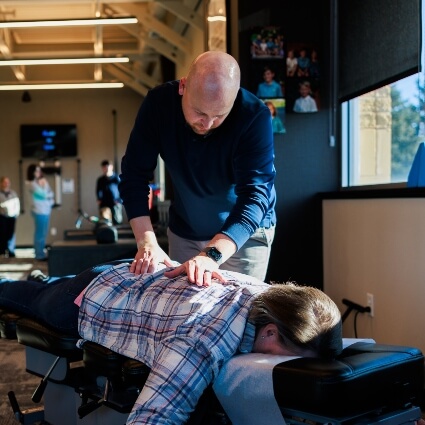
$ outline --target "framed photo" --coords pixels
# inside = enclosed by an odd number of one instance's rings
[[[251,43],[250,46],[250,54],[253,59],[268,59],[273,58],[280,59],[284,59],[284,37],[281,31],[280,27],[270,26],[265,27],[259,27],[253,30],[250,36]]]
[[[287,47],[285,63],[286,67],[285,83],[287,104],[287,112],[306,113],[317,112],[320,108],[320,82],[321,76],[320,57],[316,46],[308,43],[296,42],[298,43],[288,43]]]
[[[285,107],[286,103],[284,98],[272,98],[268,99],[262,99],[263,101],[269,109],[272,116],[273,134],[286,134],[285,121]]]

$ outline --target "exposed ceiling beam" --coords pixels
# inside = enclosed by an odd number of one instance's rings
[[[162,39],[147,38],[145,41],[147,45],[151,47],[164,56],[176,64],[183,65],[184,59],[183,53],[176,48],[172,45],[163,41]]]
[[[194,33],[186,30],[191,28],[202,31],[205,27],[204,18],[204,0],[4,0],[0,0],[0,20],[48,20],[67,19],[71,17],[95,17],[99,15],[106,17],[135,16],[140,20],[138,24],[128,25],[114,25],[107,28],[91,27],[72,28],[66,27],[12,29],[0,30],[0,59],[36,59],[69,58],[101,56],[128,56],[131,62],[127,64],[104,64],[84,68],[80,65],[69,65],[76,68],[56,68],[51,64],[42,72],[40,68],[18,67],[0,67],[0,85],[10,84],[10,80],[16,79],[15,84],[26,82],[37,83],[48,83],[55,79],[67,79],[71,82],[85,79],[97,81],[104,81],[110,79],[119,80],[144,97],[148,90],[162,83],[161,56],[183,67],[187,58],[193,55],[193,39],[189,36]]]
[[[142,14],[136,18],[149,30],[153,32],[165,40],[179,49],[185,54],[190,55],[192,52],[192,45],[190,41],[180,35],[175,31],[154,17],[148,14]]]
[[[184,37],[163,22],[156,18],[147,4],[139,5],[127,4],[124,9],[118,7],[116,10],[121,13],[125,10],[128,13],[137,18],[144,28],[145,30],[142,37],[146,44],[149,45],[174,62],[182,63],[184,59],[184,55],[192,55],[192,43],[189,39]],[[155,5],[160,4],[155,1]],[[153,37],[158,36],[158,38]]]
[[[142,76],[140,75],[138,76],[139,80],[135,78],[131,78],[126,72],[124,72],[116,67],[110,67],[108,66],[104,68],[107,72],[117,79],[121,81],[128,87],[132,89],[141,95],[146,96],[150,87],[143,84],[141,84]]]
[[[125,66],[117,66],[109,64],[103,66],[105,71],[106,71],[115,77],[129,78],[136,81],[140,82],[148,88],[152,88],[160,84],[162,82],[148,74],[143,70],[138,68],[136,69],[131,69]]]
[[[11,51],[9,46],[10,44],[10,34],[8,30],[4,30],[0,35],[0,51],[2,55],[5,59],[12,59]],[[18,81],[22,81],[25,80],[25,68],[22,66],[12,66],[12,70],[15,76]]]
[[[185,22],[192,26],[193,26],[202,31],[205,27],[205,22],[203,16],[197,12],[180,2],[176,1],[163,1],[161,0],[156,2],[159,6],[167,10],[172,13]]]

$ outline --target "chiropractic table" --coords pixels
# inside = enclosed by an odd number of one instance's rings
[[[276,425],[315,424],[330,425],[375,424],[390,425],[413,424],[421,417],[421,406],[424,389],[424,356],[418,348],[378,344],[370,340],[344,339],[344,350],[336,360],[326,361],[317,359],[257,354],[245,354],[236,356],[226,363],[214,383],[204,394],[186,425]],[[81,350],[76,345],[78,339],[60,334],[33,320],[0,309],[0,333],[3,338],[15,338],[26,347],[26,371],[41,378],[40,384],[33,394],[34,408],[21,411],[14,392],[10,391],[8,396],[16,418],[21,424],[28,425],[40,422],[53,425],[123,425],[149,373],[148,367],[140,362],[126,358],[92,342],[85,342]]]

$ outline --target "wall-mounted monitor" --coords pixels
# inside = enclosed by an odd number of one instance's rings
[[[77,148],[77,128],[75,124],[22,124],[20,128],[21,158],[31,158],[44,159],[53,158],[76,157],[78,153]]]

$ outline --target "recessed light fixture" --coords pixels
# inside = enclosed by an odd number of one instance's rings
[[[105,25],[107,25],[136,24],[138,21],[136,17],[131,16],[129,17],[119,17],[97,18],[69,19],[55,20],[51,20],[23,21],[0,21],[0,28],[29,28],[42,27],[75,26]]]
[[[114,82],[93,83],[56,83],[34,84],[10,84],[0,85],[0,91],[6,91],[19,90],[23,91],[28,90],[34,90],[57,89],[81,89],[104,88],[120,88],[124,87],[124,83]]]
[[[124,63],[129,62],[129,57],[94,57],[92,58],[57,58],[35,59],[20,59],[0,60],[0,66],[10,66],[33,65],[49,65],[72,64],[91,64],[114,63]]]

